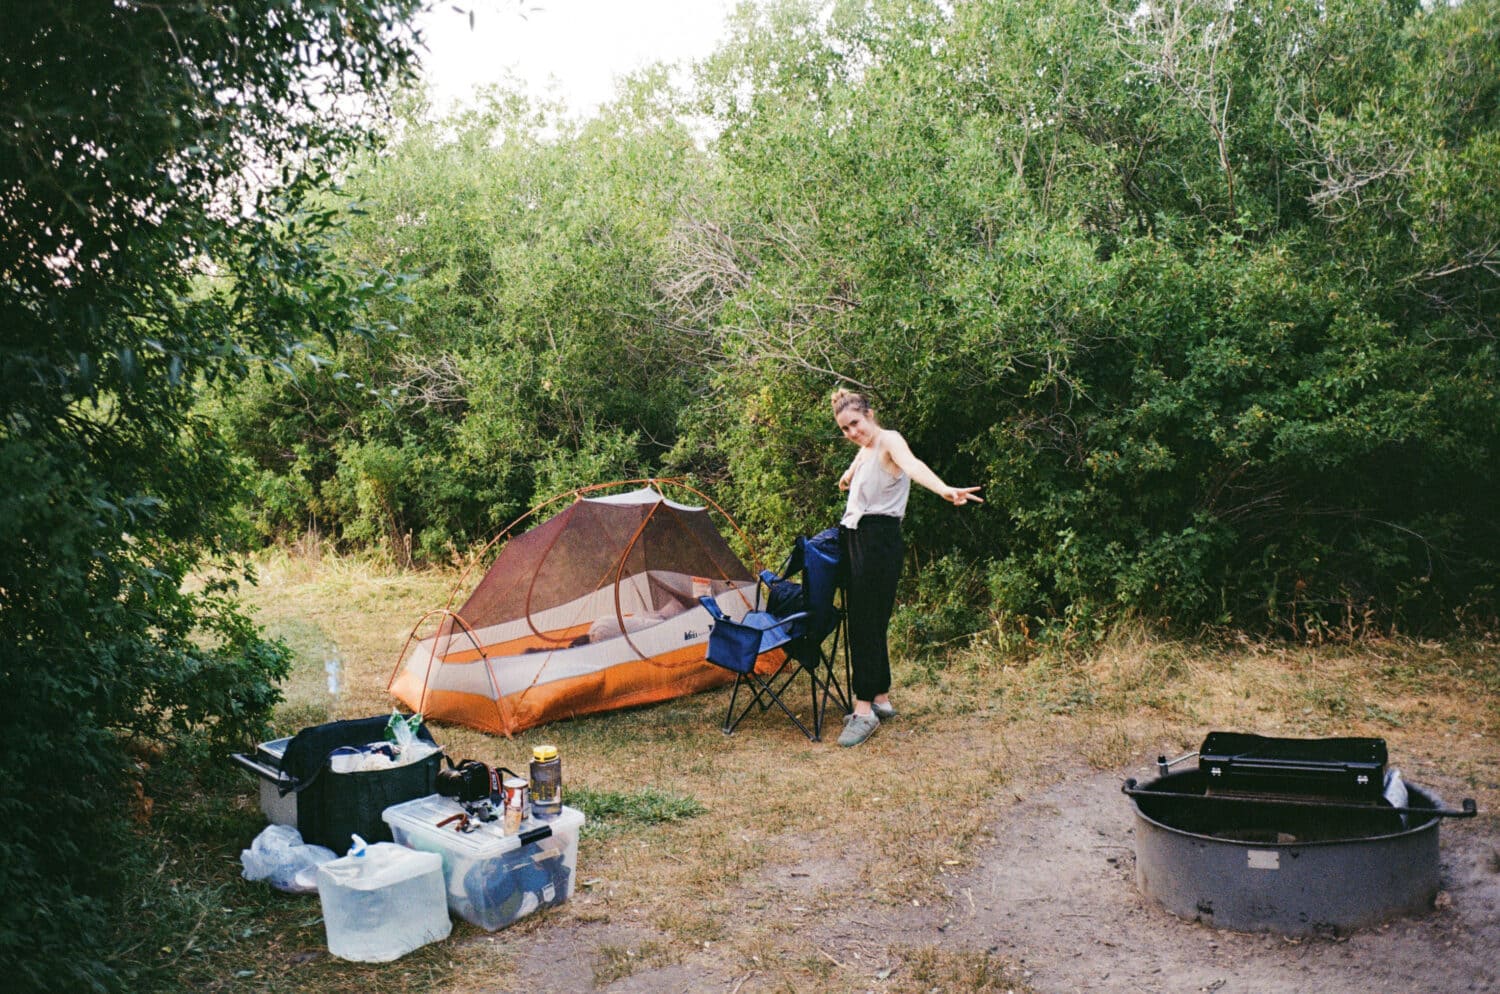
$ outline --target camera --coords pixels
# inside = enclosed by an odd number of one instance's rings
[[[454,766],[450,763],[451,768],[438,771],[436,778],[436,788],[440,795],[453,798],[464,805],[488,800],[491,793],[491,773],[488,766],[478,760],[466,759]]]

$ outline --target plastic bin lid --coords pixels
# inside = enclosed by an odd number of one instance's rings
[[[558,817],[547,820],[532,819],[522,823],[520,834],[502,835],[501,821],[486,823],[471,832],[456,831],[453,824],[438,827],[437,823],[453,815],[464,813],[463,807],[451,798],[435,794],[385,808],[381,817],[393,830],[402,832],[409,841],[436,846],[446,851],[476,859],[494,858],[519,848],[528,832],[550,826],[554,832],[576,832],[586,822],[583,812],[564,805]]]
[[[346,855],[318,865],[316,872],[320,889],[324,882],[350,890],[380,890],[441,869],[441,856],[436,853],[415,850],[388,842],[369,843],[364,856]]]

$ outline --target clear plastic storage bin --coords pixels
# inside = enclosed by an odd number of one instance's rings
[[[317,883],[330,953],[340,958],[362,962],[386,962],[404,955],[429,942],[447,938],[452,928],[444,898],[444,880],[439,859],[426,852],[418,852],[390,843],[373,843],[347,856],[319,865]]]
[[[575,883],[578,837],[585,818],[579,810],[564,805],[559,816],[546,821],[527,819],[515,835],[502,834],[501,821],[486,823],[469,833],[455,830],[455,822],[439,827],[437,823],[464,811],[453,799],[433,795],[387,808],[382,815],[397,842],[417,850],[442,854],[449,909],[470,923],[491,931],[502,929],[538,909],[560,905],[572,895]]]

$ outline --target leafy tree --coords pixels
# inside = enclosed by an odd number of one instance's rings
[[[535,503],[580,484],[651,474],[677,440],[679,412],[704,380],[696,329],[664,321],[655,277],[680,205],[698,196],[707,167],[690,134],[659,106],[662,80],[647,73],[595,119],[579,124],[563,117],[560,109],[497,90],[451,120],[431,121],[419,103],[404,116],[399,141],[351,175],[346,187],[361,209],[335,247],[352,264],[411,273],[402,295],[383,304],[402,321],[403,335],[347,350],[337,358],[339,380],[279,381],[243,393],[227,407],[224,421],[239,449],[254,460],[266,492],[290,496],[282,505],[262,505],[261,526],[272,536],[313,523],[323,532],[352,545],[382,544],[401,558],[439,559],[489,537]]]
[[[130,845],[126,819],[134,742],[244,739],[261,729],[287,661],[235,608],[230,579],[185,587],[190,570],[228,564],[239,542],[232,516],[238,477],[218,429],[192,412],[198,396],[305,353],[312,339],[327,345],[360,326],[362,306],[375,290],[333,264],[325,243],[336,216],[316,199],[349,154],[371,141],[383,91],[413,70],[415,40],[404,26],[417,0],[181,0],[163,3],[12,4],[0,46],[0,332],[0,517],[8,525],[0,550],[0,626],[8,646],[0,686],[14,717],[3,748],[0,950],[10,982],[28,990],[110,989],[129,982],[110,968],[110,925],[131,919],[114,888]]]
[[[639,80],[601,120],[570,124],[505,93],[453,122],[407,124],[400,147],[350,180],[368,212],[336,250],[349,264],[415,273],[400,305],[409,337],[345,350],[338,368],[366,392],[336,391],[334,380],[277,382],[243,397],[217,422],[260,474],[259,524],[272,535],[311,522],[346,539],[429,557],[487,534],[564,480],[670,469],[714,480],[725,503],[771,547],[836,516],[834,477],[849,457],[822,401],[836,382],[859,384],[945,478],[983,482],[990,503],[961,519],[918,497],[909,520],[913,556],[971,581],[972,610],[941,613],[1094,631],[1126,610],[1178,625],[1244,625],[1300,637],[1492,619],[1500,530],[1487,506],[1500,463],[1493,304],[1499,291],[1496,0],[1424,6],[1402,0],[1165,0],[1144,4],[1067,0],[782,0],[740,9],[727,45],[697,68],[696,104],[679,106],[656,77]],[[700,112],[719,130],[700,150],[680,121]]]
[[[1180,0],[1116,9],[1068,0],[1000,4],[784,4],[742,14],[735,40],[702,71],[708,105],[727,121],[720,144],[729,194],[678,263],[681,273],[718,274],[681,306],[711,309],[720,396],[750,413],[700,444],[722,451],[764,527],[792,529],[831,513],[825,482],[841,453],[817,399],[838,378],[871,386],[886,414],[947,477],[984,480],[991,504],[954,530],[913,508],[917,549],[991,560],[991,608],[1061,622],[1124,608],[1181,623],[1267,625],[1301,636],[1368,624],[1445,625],[1459,612],[1484,608],[1500,537],[1480,498],[1495,484],[1497,403],[1494,339],[1496,176],[1495,8],[1492,0],[1426,9],[1382,2],[1278,4]]]

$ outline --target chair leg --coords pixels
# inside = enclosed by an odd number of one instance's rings
[[[732,734],[738,726],[755,708],[756,704],[761,702],[762,690],[756,685],[759,679],[754,673],[737,675],[732,691],[723,731],[727,735]],[[742,686],[749,692],[749,700],[735,714],[737,695]]]
[[[813,741],[821,741],[821,735],[823,720],[823,712],[819,705],[818,693],[819,687],[819,681],[816,667],[811,668],[803,667],[808,671],[809,679],[813,720]]]
[[[852,696],[847,689],[852,686],[852,666],[849,656],[847,640],[844,631],[844,620],[835,627],[831,651],[825,655],[819,645],[816,667],[816,680],[822,684],[822,700],[819,706],[817,720],[820,732],[830,698],[834,700],[846,715],[853,712]],[[844,667],[844,680],[842,685],[838,678],[838,665],[841,648]]]
[[[737,674],[733,685],[723,730],[724,735],[732,734],[737,721],[732,720],[734,713],[737,695],[742,682],[742,675]]]
[[[820,730],[810,730],[786,704],[779,695],[788,688],[801,666],[790,660],[794,665],[787,674],[777,670],[768,680],[753,672],[737,675],[732,691],[723,731],[727,735],[732,734],[739,724],[758,706],[762,714],[774,705],[780,708],[798,729],[812,741],[820,741]],[[742,684],[750,692],[750,699],[735,713],[738,692]],[[821,719],[814,706],[815,729],[820,729]],[[778,686],[777,677],[784,677]],[[813,694],[816,699],[816,680]]]
[[[818,737],[814,732],[809,730],[797,716],[782,700],[780,696],[772,692],[770,687],[766,685],[765,689],[771,699],[786,715],[798,729],[812,741],[819,741]],[[764,684],[763,680],[757,675],[752,674],[752,680]]]
[[[830,698],[839,703],[846,714],[853,710],[844,703],[844,695],[838,684],[832,661],[820,655],[816,668],[812,672],[814,687],[816,726],[820,736],[826,718]]]
[[[830,679],[834,686],[836,698],[846,714],[853,713],[852,680],[852,667],[847,634],[847,616],[843,616],[835,630],[832,654],[829,658],[829,667]],[[833,676],[841,648],[843,657],[845,681],[841,687],[836,680]]]

